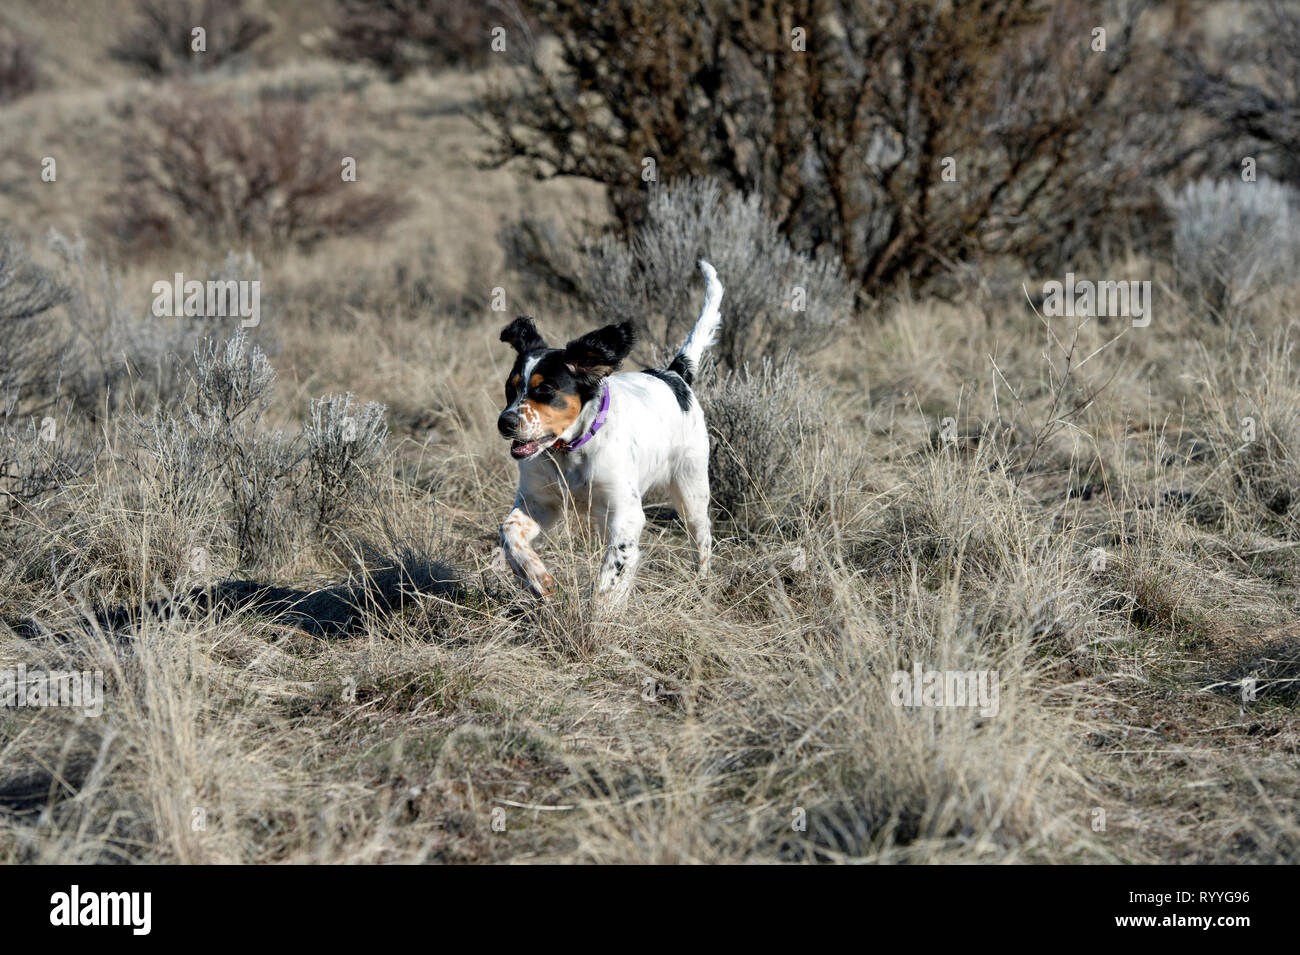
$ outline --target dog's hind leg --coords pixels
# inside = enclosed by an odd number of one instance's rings
[[[536,537],[556,520],[559,512],[557,508],[545,503],[528,501],[518,498],[513,508],[501,526],[500,542],[507,561],[512,570],[534,596],[544,600],[554,594],[555,581],[532,546]]]
[[[699,465],[686,468],[676,475],[669,486],[670,497],[696,548],[698,576],[702,578],[707,577],[710,567],[712,537],[709,510],[710,495],[706,461]]]

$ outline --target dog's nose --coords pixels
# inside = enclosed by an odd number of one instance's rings
[[[503,437],[511,437],[517,433],[519,422],[519,417],[517,413],[508,410],[502,412],[498,419],[498,428]]]

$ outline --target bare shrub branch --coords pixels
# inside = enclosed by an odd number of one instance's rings
[[[137,0],[135,19],[109,49],[110,56],[148,76],[162,76],[195,73],[231,64],[247,57],[253,46],[271,31],[271,23],[266,18],[245,9],[243,0]],[[205,31],[204,50],[195,51],[193,32],[198,27]]]
[[[40,74],[35,61],[35,44],[17,32],[0,27],[0,104],[11,102],[36,90],[41,84]]]
[[[451,0],[341,0],[328,45],[329,52],[342,60],[372,62],[395,81],[420,68],[437,69],[459,66],[480,67],[489,63],[493,28],[501,27],[509,32],[503,35],[509,52],[514,44],[519,50],[532,49],[532,24],[516,4],[508,0],[468,3]]]
[[[769,7],[741,0],[700,5],[676,1],[651,7],[627,0],[594,8],[580,0],[543,0],[537,15],[560,38],[560,70],[535,57],[517,86],[499,85],[488,98],[485,126],[494,138],[493,164],[518,160],[539,176],[575,175],[608,184],[621,225],[634,225],[647,213],[642,160],[654,159],[659,182],[710,174],[742,192],[759,194],[797,249],[833,248],[870,295],[902,279],[923,280],[943,272],[949,263],[982,254],[1013,255],[1035,267],[1071,256],[1151,204],[1147,174],[1169,167],[1174,126],[1166,109],[1151,108],[1162,86],[1157,53],[1142,47],[1136,25],[1145,3],[1110,4],[1108,48],[1094,53],[1088,42],[1098,17],[1091,4],[1068,0],[1045,11],[1029,0],[927,4],[895,0],[801,0],[772,17]],[[804,29],[809,53],[792,50],[792,29]]]
[[[138,250],[187,238],[309,246],[330,236],[380,232],[403,212],[399,197],[387,191],[372,190],[342,178],[344,155],[325,132],[322,113],[295,103],[259,102],[247,107],[211,94],[187,90],[174,97],[155,99],[141,108],[139,120],[125,136],[123,157],[126,181],[119,207],[107,217],[105,225],[124,243]]]

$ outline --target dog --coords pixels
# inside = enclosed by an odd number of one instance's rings
[[[627,598],[639,560],[639,540],[645,521],[642,501],[653,491],[666,490],[694,543],[699,577],[708,575],[712,540],[709,513],[709,438],[703,412],[691,387],[704,352],[715,342],[721,322],[720,306],[724,290],[712,265],[699,261],[706,281],[705,303],[693,329],[667,368],[615,374],[636,340],[631,323],[605,325],[558,348],[548,347],[530,317],[520,316],[501,332],[501,340],[512,345],[517,355],[505,385],[506,404],[497,425],[519,467],[519,485],[513,507],[501,526],[500,543],[510,568],[531,594],[543,601],[554,594],[555,582],[534,549],[534,540],[563,514],[565,493],[603,525],[607,544],[594,590],[596,598],[618,604]]]

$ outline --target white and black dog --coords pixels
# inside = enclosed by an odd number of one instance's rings
[[[711,547],[708,468],[709,440],[703,413],[690,387],[703,352],[717,339],[723,290],[713,266],[700,262],[706,281],[705,303],[693,330],[667,368],[614,374],[635,343],[631,323],[611,324],[573,340],[561,349],[548,347],[529,317],[519,317],[502,331],[501,340],[512,344],[518,355],[505,385],[507,406],[498,419],[499,432],[511,442],[511,455],[519,461],[520,482],[514,505],[501,527],[500,543],[510,567],[536,597],[547,598],[554,592],[554,580],[533,548],[534,539],[562,515],[566,491],[580,508],[589,510],[605,528],[607,545],[595,590],[604,600],[622,601],[630,589],[639,558],[639,538],[645,522],[642,499],[653,490],[666,490],[696,546],[700,576],[707,574]]]

